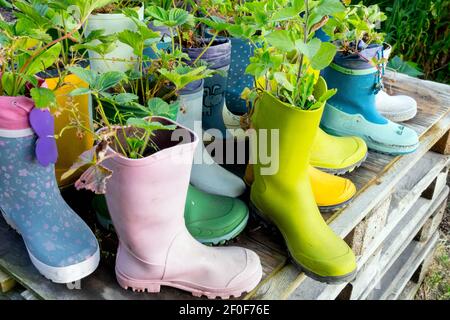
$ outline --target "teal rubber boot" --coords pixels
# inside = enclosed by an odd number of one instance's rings
[[[209,194],[202,191],[190,185],[185,206],[185,220],[186,226],[193,237],[203,244],[212,245],[218,245],[235,238],[243,231],[247,224],[249,213],[247,206],[241,200],[229,197]],[[106,229],[112,231],[113,225],[108,210],[105,197],[103,195],[94,197],[93,206],[99,223]]]
[[[414,130],[386,119],[377,110],[375,102],[376,95],[381,88],[381,77],[383,72],[372,65],[359,56],[351,55],[345,56],[339,52],[330,66],[323,71],[323,75],[329,87],[338,89],[338,93],[328,101],[321,122],[321,126],[327,133],[339,136],[358,136],[365,140],[369,149],[383,153],[395,155],[407,154],[415,151],[419,145],[418,136]],[[373,55],[366,56],[368,60],[377,55],[382,55],[382,46],[368,47],[367,51]]]

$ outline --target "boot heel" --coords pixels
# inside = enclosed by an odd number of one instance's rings
[[[250,215],[254,221],[258,222],[261,226],[268,230],[276,236],[280,236],[281,238],[281,235],[278,229],[272,222],[265,218],[261,212],[256,208],[254,204],[250,201],[249,204],[249,209]]]
[[[116,277],[117,281],[122,288],[126,290],[130,289],[134,292],[143,292],[147,291],[149,293],[159,293],[161,289],[161,284],[157,283],[149,283],[145,281],[137,281],[129,279],[126,277],[122,275],[116,269]]]
[[[17,228],[13,222],[9,219],[2,209],[0,209],[0,212],[2,215],[7,224],[15,231],[18,232]]]

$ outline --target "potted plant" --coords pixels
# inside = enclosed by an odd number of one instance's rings
[[[365,139],[368,147],[376,151],[396,155],[414,152],[418,146],[418,134],[413,130],[388,120],[379,113],[376,107],[376,97],[382,88],[382,81],[387,55],[382,52],[385,50],[390,51],[390,46],[383,44],[383,34],[376,32],[376,23],[385,19],[384,14],[380,12],[377,6],[366,7],[362,4],[350,6],[342,12],[336,13],[331,20],[329,27],[325,26],[324,30],[337,45],[338,51],[331,66],[324,70],[323,75],[329,86],[338,89],[338,93],[329,101],[322,122],[322,126],[327,132],[338,135],[354,135]]]
[[[35,76],[56,63],[63,47],[63,41],[75,35],[86,20],[88,15],[96,6],[95,1],[84,1],[81,7],[73,2],[73,6],[80,13],[70,31],[61,30],[61,35],[54,40],[50,35],[50,30],[59,26],[48,21],[36,28],[33,6],[25,1],[15,1],[14,6],[20,10],[14,23],[7,23],[0,17],[0,155],[0,164],[1,172],[0,187],[1,211],[7,222],[21,234],[33,264],[41,274],[54,282],[63,283],[76,281],[92,273],[99,263],[99,247],[95,236],[81,218],[70,209],[61,196],[55,179],[54,164],[57,158],[57,148],[54,136],[54,120],[49,109],[58,107],[55,92],[46,87],[44,81]]]
[[[249,1],[229,0],[225,1],[203,0],[200,3],[204,15],[213,19],[221,19],[230,26],[218,34],[222,37],[229,38],[231,42],[231,59],[230,68],[228,72],[227,86],[225,94],[226,106],[224,109],[224,120],[228,127],[239,128],[240,124],[239,117],[233,117],[233,115],[242,115],[248,112],[248,107],[245,100],[241,99],[241,94],[244,88],[254,86],[252,75],[245,74],[245,70],[249,63],[249,59],[253,54],[254,49],[257,48],[258,37],[261,33],[261,29],[266,25],[259,25],[255,15],[256,11],[264,14],[267,9],[268,1]],[[231,115],[227,111],[232,113]]]
[[[193,155],[198,139],[194,132],[165,117],[155,116],[156,112],[163,108],[171,109],[163,99],[157,97],[149,98],[147,106],[140,105],[138,96],[124,89],[132,88],[134,79],[122,72],[112,71],[100,74],[95,71],[74,67],[70,70],[89,83],[88,93],[92,94],[96,102],[102,128],[95,133],[98,143],[94,149],[83,154],[70,172],[83,165],[91,165],[75,184],[76,188],[85,188],[100,194],[105,193],[107,203],[119,241],[115,270],[118,282],[124,289],[131,288],[135,291],[159,292],[161,286],[170,286],[189,291],[198,296],[205,295],[211,298],[219,296],[224,298],[232,295],[239,296],[242,292],[252,290],[260,280],[262,272],[258,257],[251,251],[239,248],[212,248],[201,245],[191,236],[185,226],[184,211]],[[182,61],[175,60],[177,73],[161,70],[156,76],[172,82],[173,91],[177,92],[186,74],[181,71]],[[147,118],[131,117],[122,113],[119,106],[128,103],[147,110]],[[117,124],[110,123],[104,108],[105,100],[116,109]],[[145,92],[156,92],[165,88],[155,79]],[[75,89],[71,95],[86,94],[86,89]],[[184,65],[184,71],[193,69]],[[206,265],[202,261],[211,262]]]
[[[93,146],[93,135],[85,134],[79,130],[76,124],[88,127],[92,125],[92,115],[89,94],[75,97],[68,96],[72,90],[82,87],[86,88],[87,84],[76,76],[68,71],[68,67],[75,65],[87,67],[89,63],[85,60],[86,50],[76,50],[85,40],[80,31],[76,29],[71,36],[61,41],[61,48],[59,56],[51,66],[38,73],[38,77],[45,80],[47,87],[55,93],[58,107],[52,110],[55,117],[55,129],[59,154],[55,167],[58,184],[63,188],[74,183],[76,176],[66,181],[61,181],[61,175],[67,171],[80,154]],[[69,8],[72,2],[48,1],[43,3],[28,5],[18,2],[15,9],[30,26],[37,28],[43,25],[48,26],[48,33],[54,40],[70,32],[77,22]]]
[[[179,93],[179,99],[182,104],[182,111],[178,116],[178,121],[182,124],[196,132],[199,136],[203,136],[202,128],[207,130],[208,126],[204,124],[205,119],[217,118],[222,112],[212,108],[206,108],[207,111],[205,115],[205,104],[217,103],[215,107],[221,110],[225,92],[218,87],[220,83],[224,84],[226,77],[216,69],[226,68],[229,63],[229,41],[220,40],[216,43],[217,34],[210,39],[205,39],[201,37],[200,23],[206,21],[215,22],[207,19],[194,18],[194,13],[198,11],[198,6],[192,6],[192,13],[178,8],[166,9],[149,5],[146,11],[147,15],[152,19],[154,25],[170,28],[173,35],[177,34],[173,41],[171,51],[176,53],[182,48],[182,54],[181,58],[186,60],[192,66],[206,66],[215,71],[214,75],[202,81],[192,82]],[[196,187],[205,192],[234,198],[243,194],[246,188],[244,183],[241,179],[217,164],[211,157],[202,143],[196,154],[190,182]],[[215,28],[218,32],[225,28],[228,24],[217,24]],[[211,96],[211,92],[217,93]]]
[[[257,87],[253,90],[244,90],[244,96],[254,102],[251,117],[251,125],[259,139],[263,129],[278,133],[279,139],[278,143],[269,141],[267,147],[271,154],[278,154],[278,170],[274,170],[268,165],[264,165],[256,154],[252,154],[255,164],[253,168],[254,179],[250,195],[251,209],[256,216],[276,226],[282,234],[294,263],[308,275],[322,282],[337,282],[349,280],[354,276],[356,269],[355,257],[348,245],[329,228],[318,210],[311,186],[308,172],[310,151],[315,138],[326,101],[335,94],[337,90],[328,90],[325,81],[313,71],[325,68],[333,59],[336,49],[333,45],[313,37],[315,31],[326,22],[326,16],[340,10],[342,5],[337,1],[318,2],[305,0],[306,1],[290,1],[287,6],[269,15],[267,19],[279,22],[279,27],[265,35],[262,47],[256,50],[246,71],[257,79]]]
[[[144,5],[143,1],[127,0],[115,0],[109,1],[103,6],[95,10],[89,18],[84,28],[84,32],[87,37],[94,32],[94,36],[88,47],[89,57],[91,69],[101,72],[113,70],[118,71],[126,71],[137,68],[136,56],[133,53],[133,49],[126,44],[117,40],[111,43],[110,41],[103,41],[96,36],[100,33],[105,36],[112,35],[126,30],[131,31],[136,31],[136,24],[130,19],[130,15],[134,16],[140,20],[144,20]],[[107,49],[97,46],[102,43],[106,45]]]

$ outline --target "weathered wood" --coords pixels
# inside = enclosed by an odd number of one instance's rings
[[[22,292],[21,295],[24,299],[25,300],[39,300],[39,298],[32,292],[28,290],[26,290]]]
[[[421,242],[427,242],[434,233],[438,230],[439,226],[443,219],[444,214],[447,207],[447,203],[448,199],[444,199],[437,209],[432,215],[426,222],[420,230],[418,234],[416,235],[415,240]]]
[[[391,195],[390,195],[384,200],[365,217],[351,232],[345,239],[352,249],[356,256],[361,256],[363,253],[385,226],[391,202]]]
[[[7,274],[1,271],[0,272],[0,289],[1,293],[5,293],[10,291],[11,290],[16,286],[16,282],[14,278]]]
[[[448,166],[446,166],[429,187],[422,193],[422,197],[426,198],[431,200],[432,199],[439,194],[440,190],[444,187],[443,186],[447,184],[447,179],[449,170]]]
[[[397,300],[409,281],[413,276],[415,272],[428,256],[433,255],[433,252],[439,240],[439,234],[435,233],[432,238],[431,237],[427,243],[418,242],[413,240],[396,260],[380,281],[377,288],[368,296],[368,299],[377,300]]]
[[[382,244],[395,227],[408,212],[419,198],[421,194],[432,182],[435,178],[449,162],[449,157],[443,156],[429,151],[415,166],[414,170],[412,170],[398,182],[392,190],[392,199],[387,223],[383,228],[365,249],[362,255],[356,258],[359,268],[363,267],[371,256],[377,252]],[[346,284],[330,286],[307,278],[289,299],[296,299],[303,297],[309,299],[334,299],[344,288]],[[354,281],[351,286],[361,288],[365,286]],[[356,278],[360,282],[359,273]],[[363,275],[361,281],[364,282],[364,277]]]
[[[432,151],[445,155],[449,155],[450,153],[450,131],[447,131],[447,133],[432,147]]]
[[[391,268],[393,264],[400,255],[411,242],[421,227],[429,217],[448,196],[449,189],[447,186],[436,200],[432,201],[420,198],[415,205],[405,217],[400,222],[393,231],[390,237],[386,241],[384,245],[381,259],[379,265],[379,277],[383,277],[386,272]],[[366,299],[372,292],[374,288],[378,283],[373,281],[358,298],[359,299]]]

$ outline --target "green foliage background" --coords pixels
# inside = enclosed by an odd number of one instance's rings
[[[386,41],[392,45],[394,50],[393,56],[398,55],[402,56],[403,60],[415,62],[423,71],[425,80],[427,79],[450,84],[449,48],[450,44],[449,32],[450,12],[450,0],[363,0],[365,5],[378,4],[383,11],[385,11],[388,18],[382,25],[382,29],[387,35]]]

